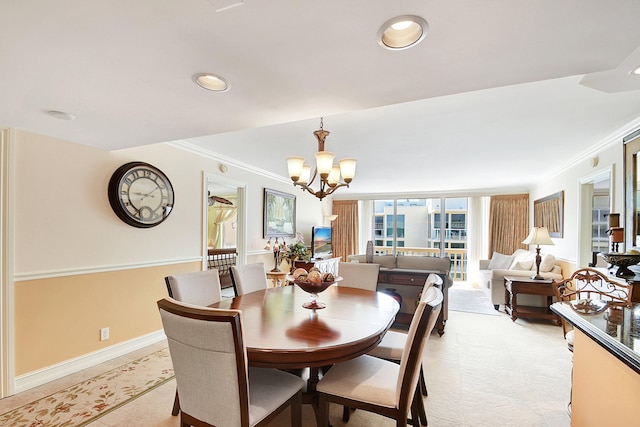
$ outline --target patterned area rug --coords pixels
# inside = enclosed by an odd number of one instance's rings
[[[63,390],[0,415],[0,426],[25,427],[37,426],[58,427],[76,427],[83,426],[112,411],[171,380],[174,376],[169,350],[165,348]]]
[[[488,296],[480,289],[476,289],[454,288],[456,287],[448,289],[448,309],[454,311],[459,311],[482,314],[493,315],[499,315],[499,312],[495,310]]]

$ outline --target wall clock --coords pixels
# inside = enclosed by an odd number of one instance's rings
[[[140,228],[148,228],[156,226],[165,220],[172,211],[174,203],[174,192],[170,181],[162,171],[152,165],[142,162],[130,162],[121,166],[113,173],[108,186],[108,194],[110,205],[117,216],[123,221],[129,225]]]

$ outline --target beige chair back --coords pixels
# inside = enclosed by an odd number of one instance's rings
[[[400,364],[400,370],[398,379],[396,401],[400,404],[404,402],[410,405],[418,382],[419,375],[423,351],[425,347],[425,341],[432,332],[441,309],[443,298],[442,292],[428,283],[425,283],[422,297],[414,314],[409,329],[405,346]]]
[[[340,262],[338,268],[338,275],[342,277],[342,281],[338,282],[338,286],[341,286],[376,291],[380,266],[379,264],[367,263],[360,263]]]
[[[217,269],[211,269],[204,271],[200,271],[164,277],[169,296],[179,301],[194,305],[207,306],[221,301],[221,288],[219,276]]]
[[[231,276],[236,295],[241,295],[260,290],[265,290],[268,286],[266,275],[266,270],[263,262],[249,264],[232,266],[231,269]]]
[[[183,413],[212,425],[220,426],[249,425],[249,400],[246,350],[241,339],[242,333],[241,311],[235,310],[224,310],[184,305],[172,299],[164,299],[157,302],[165,333],[167,337]]]

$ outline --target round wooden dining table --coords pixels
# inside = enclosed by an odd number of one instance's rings
[[[249,364],[253,366],[286,369],[311,367],[318,368],[354,358],[367,352],[376,347],[392,324],[399,309],[398,302],[384,293],[333,285],[318,295],[318,300],[326,304],[326,308],[316,310],[306,309],[301,305],[310,300],[310,295],[297,286],[271,288],[246,294],[214,304],[210,307],[238,309],[242,311],[243,333]]]

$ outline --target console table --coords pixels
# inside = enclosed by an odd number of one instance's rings
[[[310,268],[315,267],[319,269],[323,273],[331,273],[335,275],[338,269],[338,264],[342,257],[333,257],[335,258],[317,259],[313,259],[308,262],[300,261],[294,261],[295,268],[303,268],[308,271]]]
[[[435,285],[443,292],[443,302],[441,311],[436,322],[435,328],[441,337],[444,333],[445,324],[447,319],[448,300],[447,277],[448,273],[446,272],[431,270],[423,270],[401,269],[397,268],[389,269],[381,268],[378,277],[378,290],[383,291],[387,288],[397,285],[414,287],[415,291],[413,300],[407,301],[403,301],[402,306],[396,317],[395,324],[407,326],[411,323],[416,306],[418,295],[422,289],[429,274],[436,273],[442,280],[442,285]]]
[[[526,277],[508,276],[504,276],[505,296],[505,310],[511,317],[514,322],[518,317],[527,318],[536,318],[553,320],[559,325],[561,325],[561,321],[557,315],[548,308],[553,303],[552,298],[556,295],[552,285],[553,279],[537,280]],[[538,295],[547,297],[547,307],[537,307],[518,305],[517,300],[518,293],[525,294]]]

